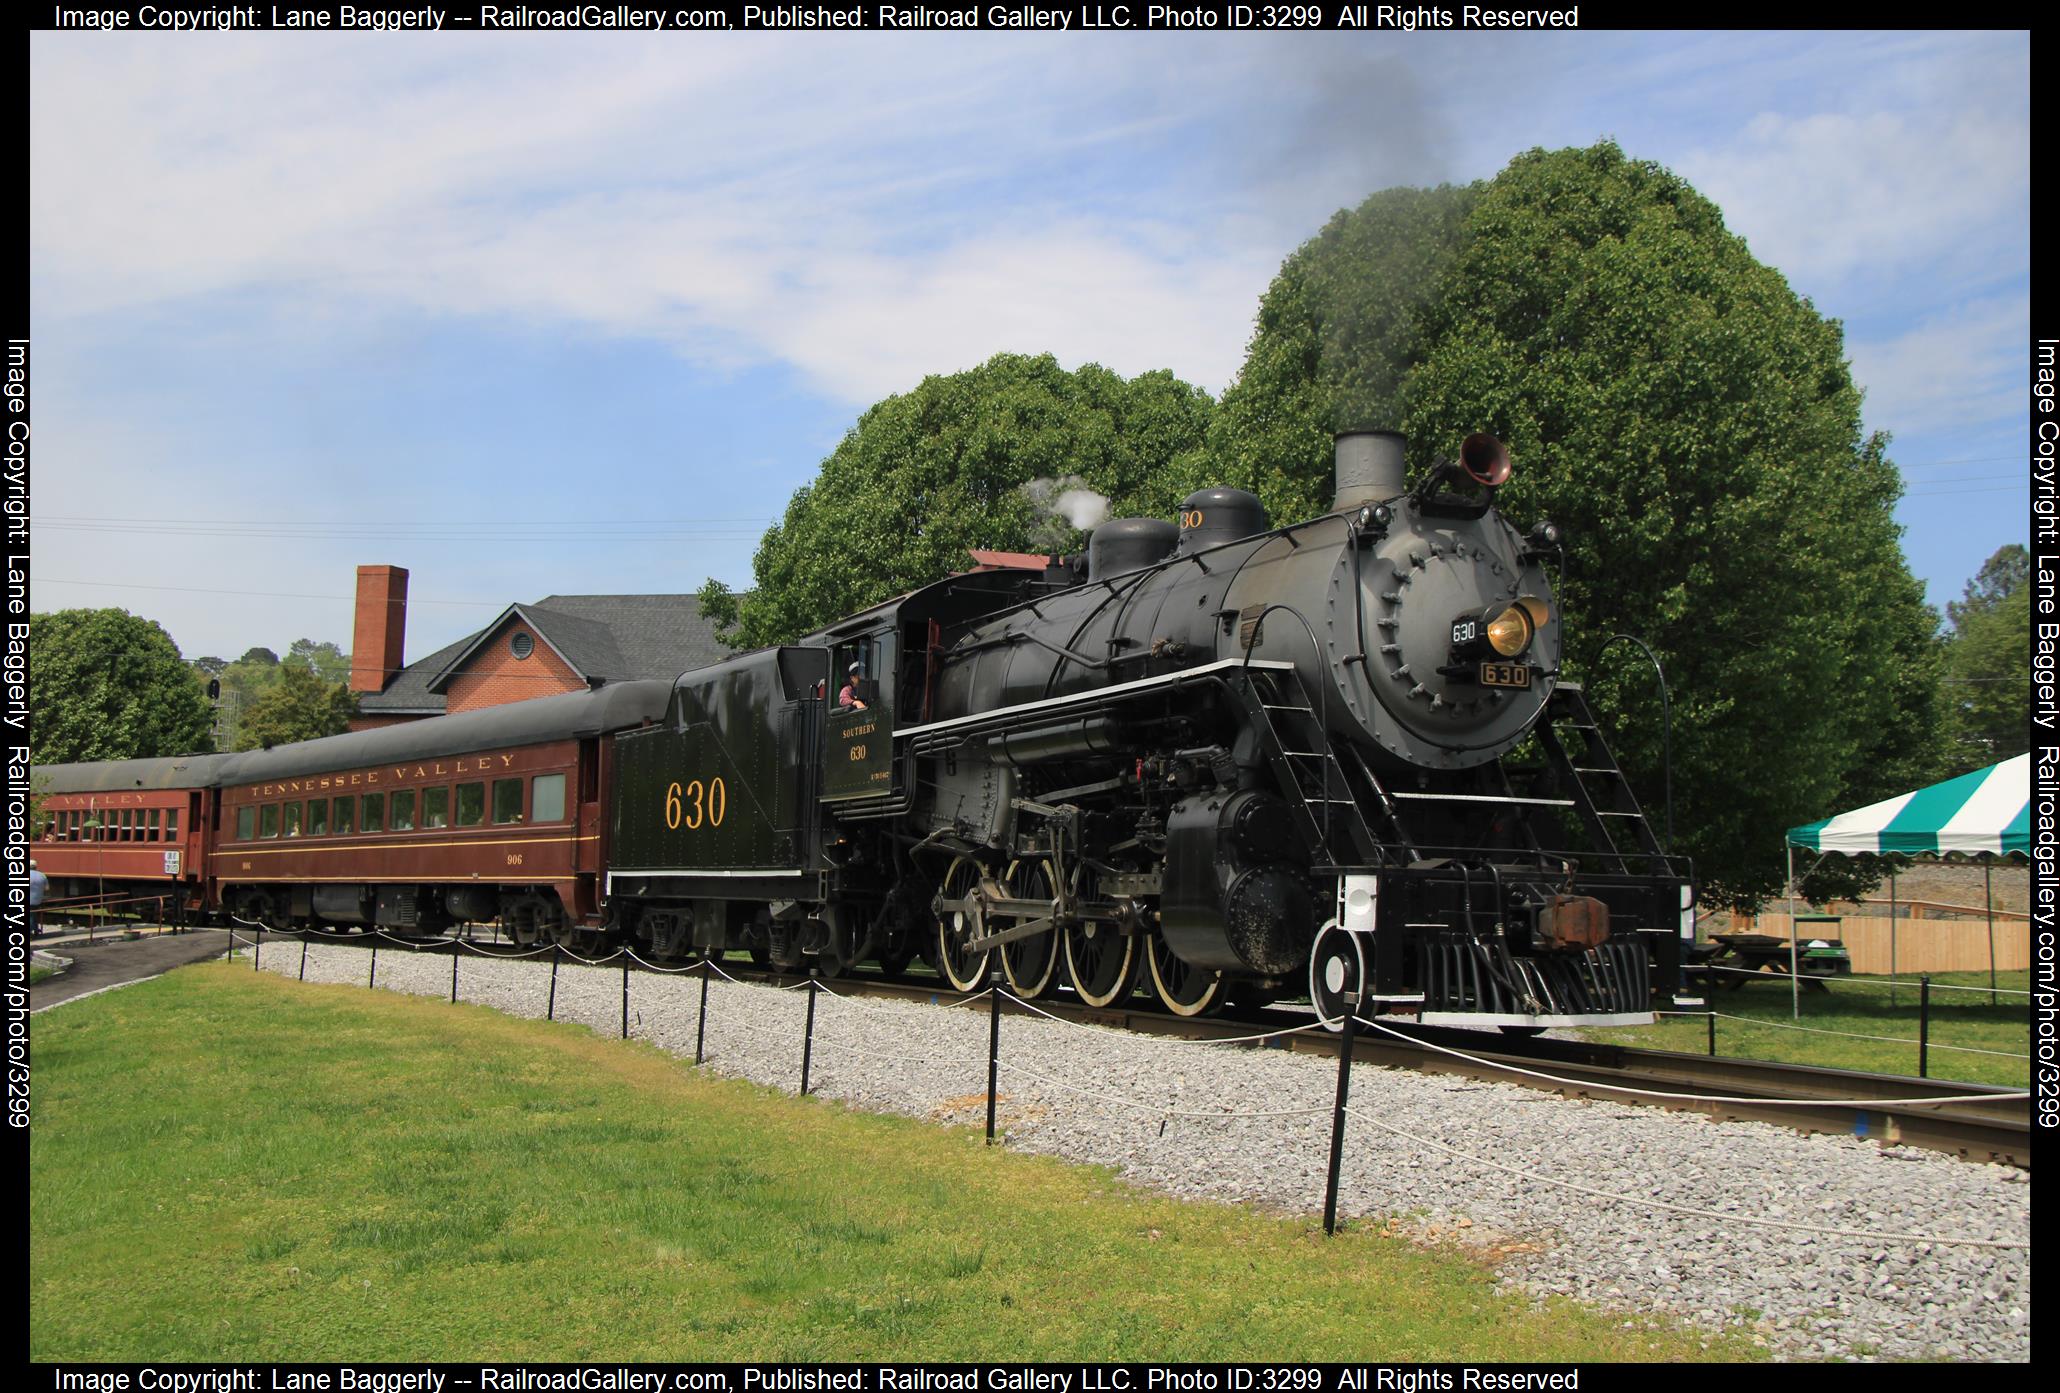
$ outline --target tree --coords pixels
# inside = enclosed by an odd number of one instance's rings
[[[118,609],[60,611],[32,616],[30,633],[32,761],[38,764],[164,756],[211,751],[210,712],[202,692],[169,635],[154,622]]]
[[[347,683],[351,660],[334,643],[303,638],[293,641],[283,659],[267,647],[252,647],[236,660],[217,669],[216,675],[221,684],[217,738],[221,747],[235,749],[250,747],[242,743],[242,724],[248,712],[277,689],[284,672],[295,665],[329,683]]]
[[[701,591],[705,614],[734,623],[725,638],[744,647],[781,642],[967,566],[968,548],[1021,549],[1078,544],[1083,513],[1056,525],[1053,509],[1066,491],[1107,495],[1123,508],[1169,517],[1183,494],[1179,482],[1197,475],[1212,400],[1162,370],[1127,380],[1094,364],[1068,373],[1050,356],[998,355],[975,370],[934,377],[869,409],[822,465],[815,481],[795,494],[781,522],[767,532],[754,557],[755,589],[737,597],[713,580]]]
[[[299,664],[309,669],[325,682],[346,683],[350,674],[350,657],[332,642],[318,642],[302,637],[291,644],[285,657],[279,661],[284,665]]]
[[[2028,748],[2027,710],[2029,706],[2030,636],[2030,556],[2024,545],[2011,543],[1995,552],[1966,586],[1961,599],[1946,606],[1952,629],[1945,643],[1944,699],[1949,716],[1949,764],[1944,774],[1965,772],[2024,753]]]
[[[1567,674],[1584,680],[1638,789],[1656,804],[1661,777],[1659,701],[1651,674],[1620,644],[1599,668],[1591,660],[1609,634],[1632,632],[1659,651],[1673,694],[1677,850],[1692,854],[1712,900],[1749,902],[1779,885],[1781,830],[1890,793],[1926,764],[1937,740],[1935,622],[1903,560],[1891,510],[1901,487],[1882,436],[1864,437],[1840,331],[1724,227],[1720,211],[1679,178],[1608,144],[1521,156],[1481,189],[1448,194],[1468,205],[1457,223],[1425,217],[1418,237],[1452,245],[1394,253],[1378,240],[1326,229],[1337,246],[1374,258],[1368,276],[1389,284],[1395,256],[1442,268],[1413,323],[1368,339],[1393,376],[1392,410],[1420,468],[1478,428],[1508,441],[1518,468],[1500,501],[1517,522],[1551,516],[1569,539],[1558,601],[1567,620]],[[1328,490],[1328,456],[1307,444],[1355,420],[1313,416],[1340,400],[1306,338],[1343,317],[1307,299],[1326,292],[1306,273],[1269,291],[1301,298],[1262,315],[1247,373],[1226,397],[1221,454],[1266,431],[1306,441],[1292,462],[1310,499]],[[1391,220],[1404,205],[1372,199],[1366,207]],[[1298,359],[1289,351],[1289,330],[1305,341]]]
[[[278,682],[243,712],[234,747],[239,750],[268,749],[277,745],[344,733],[356,711],[356,697],[343,682],[325,682],[309,664],[290,661],[281,664]]]

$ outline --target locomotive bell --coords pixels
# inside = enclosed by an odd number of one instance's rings
[[[1465,438],[1461,448],[1461,465],[1467,475],[1477,483],[1487,487],[1497,487],[1506,482],[1512,471],[1512,461],[1506,446],[1494,436],[1485,432],[1477,432]]]

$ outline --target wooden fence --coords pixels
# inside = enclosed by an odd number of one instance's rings
[[[1876,975],[1987,971],[1990,965],[1989,924],[1981,918],[1890,917],[1846,914],[1834,929],[1850,954],[1854,973]],[[2029,920],[1999,912],[1994,925],[1994,963],[1997,971],[2026,970],[2031,966]],[[1764,933],[1786,940],[1791,930],[1787,913],[1770,910],[1749,920],[1739,915],[1733,926],[1737,931]],[[1834,926],[1811,922],[1804,916],[1800,941],[1805,944]],[[1703,926],[1703,934],[1727,931],[1715,921]]]

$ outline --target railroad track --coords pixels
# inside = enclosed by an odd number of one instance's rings
[[[1359,1032],[1354,1044],[1354,1062],[1503,1081],[1575,1098],[1591,1098],[1695,1112],[1716,1118],[1768,1122],[1805,1132],[1834,1133],[1943,1152],[1971,1161],[2030,1167],[2030,1101],[1993,1086],[1737,1058],[1642,1049],[1609,1043],[1517,1037],[1382,1018],[1384,1030]],[[1312,1023],[1309,1012],[1276,1007],[1229,1016],[1184,1018],[1145,1009],[1090,1008],[1061,995],[1037,1001],[1037,1008],[1062,1019],[1172,1038],[1208,1040],[1285,1030]],[[838,993],[986,1010],[984,993],[968,999],[938,983],[857,972],[833,979]],[[1259,1046],[1336,1058],[1342,1039],[1325,1031],[1273,1037]],[[396,939],[314,934],[313,941],[364,948],[378,941],[408,951],[450,951],[451,938]],[[808,975],[724,962],[723,970],[739,980],[783,987],[804,983]],[[1951,1097],[1962,1101],[1940,1104],[1887,1101]],[[1026,1008],[1004,998],[1004,1014],[1027,1015]],[[1848,1100],[1850,1106],[1796,1106]]]

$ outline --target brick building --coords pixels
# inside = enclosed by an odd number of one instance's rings
[[[413,663],[403,663],[408,571],[399,567],[376,565],[358,567],[350,686],[360,699],[354,731],[639,679],[666,679],[731,656],[691,595],[551,595],[532,604],[513,603],[482,629]]]

